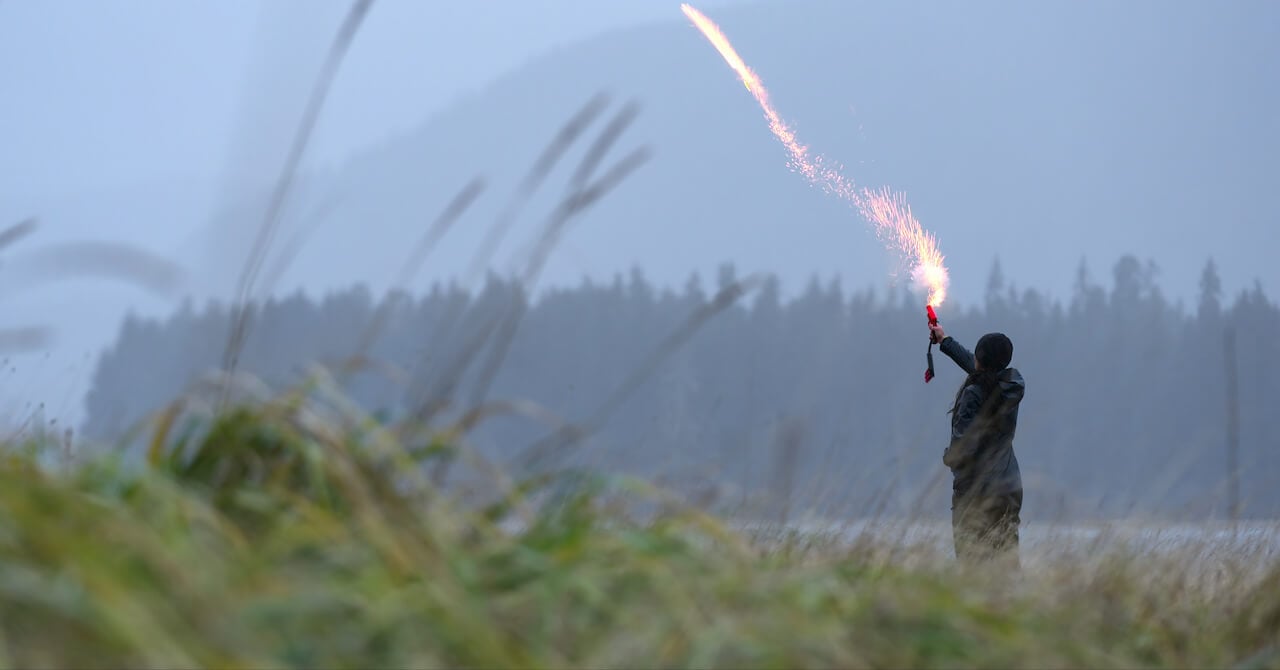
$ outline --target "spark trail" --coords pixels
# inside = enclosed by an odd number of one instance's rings
[[[887,189],[873,190],[859,187],[836,168],[827,165],[821,157],[810,157],[808,147],[799,142],[794,131],[781,117],[771,103],[768,92],[757,74],[749,68],[717,25],[689,4],[682,4],[681,9],[736,73],[762,109],[771,131],[784,146],[789,156],[788,165],[816,186],[849,202],[873,225],[879,238],[902,255],[911,265],[911,275],[917,286],[928,292],[928,304],[938,306],[946,299],[949,276],[935,236],[922,228],[902,195],[892,193]]]

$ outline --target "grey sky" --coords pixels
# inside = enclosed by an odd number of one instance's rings
[[[0,94],[7,103],[0,112],[0,190],[4,194],[92,192],[186,175],[204,178],[220,176],[231,152],[245,150],[239,144],[277,130],[263,112],[292,100],[310,85],[309,74],[349,4],[342,0],[281,0],[274,2],[171,2],[56,0],[11,0],[0,4]],[[369,144],[422,122],[426,116],[540,52],[614,28],[672,16],[673,4],[655,0],[616,2],[557,0],[446,3],[426,0],[378,0],[344,66],[309,153],[311,164],[332,163]]]

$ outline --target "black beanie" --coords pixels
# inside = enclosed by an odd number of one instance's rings
[[[1011,363],[1013,352],[1013,346],[1011,340],[1002,333],[989,333],[980,338],[975,347],[975,357],[983,369],[997,371],[1005,369]]]

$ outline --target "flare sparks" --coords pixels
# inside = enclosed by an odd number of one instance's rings
[[[849,202],[873,225],[879,238],[889,247],[900,253],[911,266],[911,276],[917,286],[928,293],[927,303],[935,307],[943,303],[946,298],[949,276],[935,236],[924,229],[912,213],[903,196],[885,189],[875,190],[860,188],[836,168],[826,164],[821,156],[810,156],[809,148],[799,142],[793,129],[783,120],[770,101],[769,94],[756,73],[749,68],[717,25],[689,4],[682,4],[682,11],[717,50],[762,108],[770,130],[786,149],[789,157],[788,165],[816,186]]]

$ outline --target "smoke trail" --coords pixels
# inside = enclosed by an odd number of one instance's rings
[[[717,25],[689,4],[681,4],[682,11],[711,43],[740,78],[762,109],[771,131],[788,151],[788,166],[800,173],[814,185],[851,203],[875,228],[877,234],[891,249],[895,248],[912,265],[911,274],[917,286],[928,292],[928,304],[939,306],[946,298],[949,275],[934,235],[923,229],[901,194],[893,194],[888,189],[872,190],[858,187],[836,169],[826,165],[821,157],[810,157],[808,147],[799,143],[793,129],[784,121],[770,102],[769,93],[756,73],[749,68]]]

